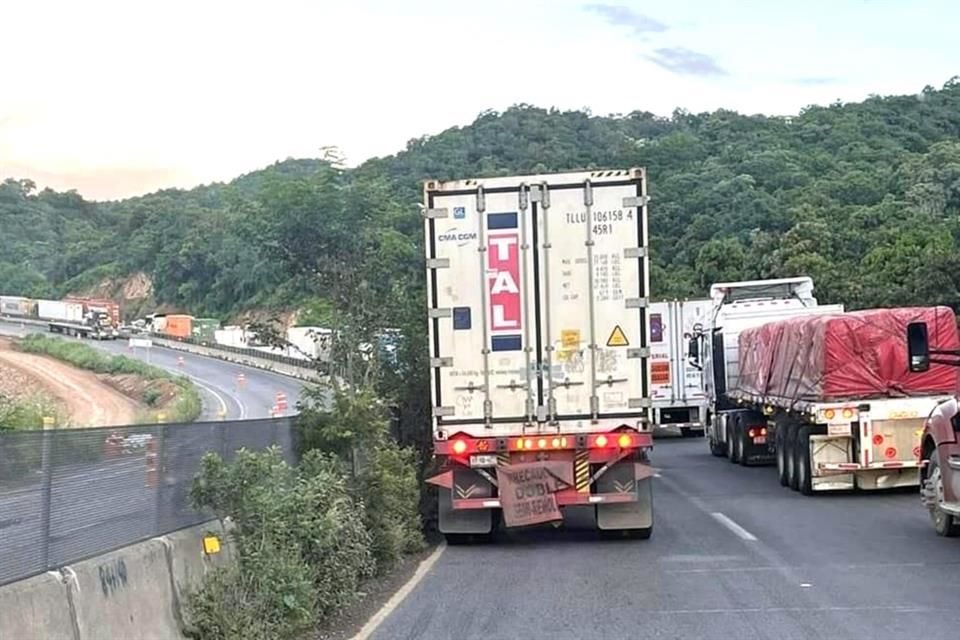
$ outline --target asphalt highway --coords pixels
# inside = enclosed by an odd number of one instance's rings
[[[200,393],[203,403],[203,411],[199,420],[219,420],[223,411],[225,419],[245,419],[269,417],[278,393],[285,393],[287,405],[286,415],[294,413],[303,383],[296,379],[255,368],[234,364],[213,358],[176,351],[160,347],[131,349],[125,339],[113,341],[82,340],[84,344],[114,354],[120,354],[141,359],[161,368],[190,378]],[[42,328],[32,325],[22,325],[14,321],[0,320],[0,335],[21,336],[36,332],[43,333]]]
[[[42,480],[39,470],[0,484],[0,584],[42,570],[45,553],[48,566],[57,566],[153,535],[159,530],[169,530],[184,526],[184,519],[193,517],[185,494],[204,451],[230,449],[241,444],[266,446],[276,442],[289,449],[289,433],[276,426],[259,423],[221,423],[221,417],[227,421],[269,417],[278,392],[285,393],[288,407],[284,415],[294,414],[303,382],[299,380],[211,358],[159,348],[129,350],[127,340],[83,342],[104,351],[139,358],[164,369],[189,377],[201,393],[204,408],[199,420],[208,423],[185,430],[168,430],[164,445],[167,463],[160,479],[161,491],[146,486],[145,459],[142,445],[112,459],[84,463],[74,460],[71,449],[83,439],[94,439],[99,445],[110,429],[82,430],[70,435],[77,441],[51,445],[53,468],[50,496],[51,511],[48,544],[43,545]],[[0,321],[0,334],[17,336],[37,331],[38,327]],[[35,433],[8,444],[38,451],[42,448],[42,434]]]
[[[711,456],[703,439],[657,439],[652,460],[660,475],[654,479],[655,528],[651,540],[607,541],[592,533],[589,515],[574,528],[501,535],[491,544],[447,547],[409,595],[388,615],[372,635],[376,640],[505,639],[771,639],[776,640],[916,638],[948,640],[960,637],[960,540],[936,537],[915,491],[803,496],[779,485],[774,467],[745,468]]]

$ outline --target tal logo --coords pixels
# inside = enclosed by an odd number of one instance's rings
[[[488,236],[489,243],[488,258],[488,282],[491,318],[491,331],[496,332],[508,330],[515,331],[521,329],[521,298],[519,286],[519,238],[516,232]]]

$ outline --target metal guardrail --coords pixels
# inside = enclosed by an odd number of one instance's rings
[[[290,463],[295,461],[294,416],[272,419],[34,431],[0,431],[0,584],[12,582],[150,538],[210,520],[214,516],[192,508],[188,493],[204,453],[216,452],[229,461],[240,447],[258,451],[276,443]]]

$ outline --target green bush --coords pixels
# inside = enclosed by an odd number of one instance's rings
[[[142,396],[142,400],[147,406],[154,407],[162,397],[162,393],[160,390],[153,388],[148,388],[143,391]]]
[[[343,465],[333,456],[315,451],[306,454],[298,468],[285,463],[277,446],[259,454],[241,449],[233,463],[226,463],[216,454],[206,454],[190,495],[197,507],[210,509],[220,517],[229,517],[237,524],[232,534],[238,554],[237,566],[218,573],[188,599],[188,614],[204,639],[233,640],[282,638],[304,630],[353,601],[363,580],[372,575],[376,567],[371,550],[372,538],[363,525],[363,506],[350,493]]]
[[[371,453],[367,467],[362,473],[359,479],[365,510],[364,520],[372,538],[372,549],[378,572],[383,573],[392,568],[405,554],[417,552],[424,547],[421,522],[419,513],[420,489],[417,473],[417,455],[412,449],[399,447],[394,442],[384,442]]]
[[[192,422],[200,415],[202,404],[199,394],[189,379],[182,376],[176,376],[160,368],[126,356],[111,356],[83,343],[51,337],[40,334],[32,334],[16,342],[17,348],[23,351],[52,357],[82,369],[108,375],[133,374],[149,380],[169,380],[178,386],[177,396],[168,409],[171,422]],[[144,396],[144,400],[148,405],[152,404]]]

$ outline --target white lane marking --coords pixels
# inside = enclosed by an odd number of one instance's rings
[[[384,620],[395,610],[426,575],[439,558],[446,548],[446,544],[442,543],[432,554],[422,561],[413,575],[358,632],[350,640],[367,640]]]
[[[707,614],[784,613],[833,612],[860,612],[877,611],[903,613],[917,613],[939,611],[948,611],[944,609],[924,606],[897,605],[865,605],[861,606],[777,607],[725,608],[685,609],[651,610],[644,610],[644,615],[678,615],[685,614],[702,615]]]
[[[747,541],[757,541],[756,537],[724,514],[719,512],[712,512],[710,515],[716,520],[740,538]]]
[[[227,404],[224,398],[213,388],[202,382],[197,377],[187,374],[185,375],[195,384],[206,390],[215,397],[219,404],[224,416],[226,416],[228,412]],[[241,408],[241,414],[243,414],[243,408],[241,403],[235,398],[231,396]]]

